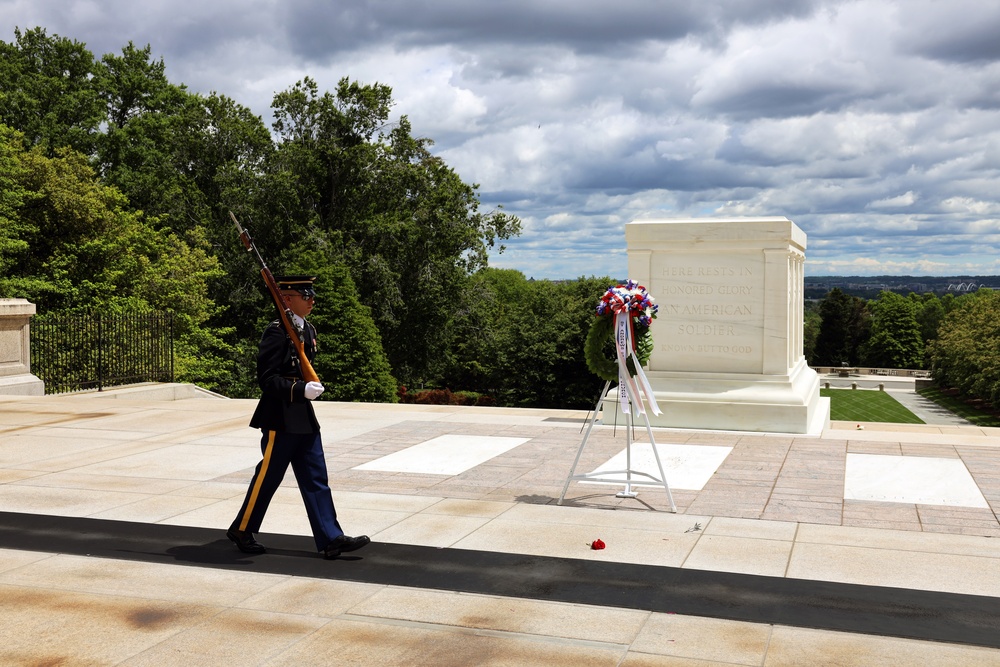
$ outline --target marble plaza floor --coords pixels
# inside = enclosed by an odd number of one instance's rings
[[[0,409],[0,592],[5,623],[0,624],[0,665],[67,665],[335,664],[340,665],[1000,665],[1000,430],[948,424],[917,426],[833,423],[820,437],[652,429],[677,513],[662,486],[635,486],[637,497],[617,497],[624,485],[572,481],[558,504],[582,439],[587,412],[318,402],[337,512],[347,533],[371,535],[372,546],[332,562],[315,555],[302,503],[290,473],[273,501],[259,538],[271,552],[251,558],[238,553],[224,537],[259,457],[257,433],[246,426],[255,401],[230,400],[171,386],[45,397],[3,397]],[[623,469],[624,426],[597,425],[581,454],[577,473]],[[653,452],[642,428],[630,452],[631,470],[657,473]]]

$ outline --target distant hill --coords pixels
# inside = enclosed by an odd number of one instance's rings
[[[874,298],[878,292],[885,290],[899,293],[905,295],[911,292],[921,294],[930,292],[940,295],[947,293],[961,294],[983,288],[1000,289],[1000,276],[993,275],[985,276],[893,276],[808,276],[804,278],[805,299],[821,299],[833,288],[840,288],[843,292],[865,298]]]

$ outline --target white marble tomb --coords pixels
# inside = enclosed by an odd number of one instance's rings
[[[641,220],[626,224],[629,277],[645,286],[660,308],[651,328],[655,346],[646,370],[663,415],[648,415],[653,426],[758,432],[817,434],[829,424],[829,400],[820,398],[818,374],[808,366],[803,354],[803,295],[806,234],[785,217],[758,218],[672,219]],[[604,422],[612,421],[616,397],[610,395],[605,403]]]

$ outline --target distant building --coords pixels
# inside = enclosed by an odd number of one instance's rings
[[[831,289],[838,288],[845,293],[872,299],[872,293],[884,290],[906,295],[912,292],[917,294],[932,293],[940,295],[973,292],[983,288],[1000,289],[1000,276],[948,276],[936,277],[922,276],[918,277],[906,276],[818,276],[804,279],[805,298],[810,299],[823,298]]]

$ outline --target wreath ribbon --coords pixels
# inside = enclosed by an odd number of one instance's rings
[[[642,368],[642,362],[648,359],[652,351],[652,341],[649,328],[658,311],[658,307],[642,285],[630,279],[626,284],[609,287],[598,303],[596,309],[596,319],[592,322],[585,346],[585,358],[588,368],[604,380],[618,382],[619,402],[624,413],[629,414],[633,405],[639,414],[645,414],[644,397],[654,415],[661,414],[651,386]],[[604,351],[604,346],[609,341],[615,349],[613,360]]]
[[[643,395],[651,410],[655,416],[661,414],[653,392],[635,352],[633,341],[634,337],[633,332],[632,315],[624,304],[618,309],[615,304],[611,306],[615,313],[615,346],[618,365],[619,401],[623,414],[630,414],[630,404],[634,404],[639,414],[645,414]],[[636,372],[634,376],[630,374],[627,363],[628,359],[632,360]]]

